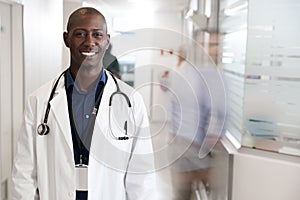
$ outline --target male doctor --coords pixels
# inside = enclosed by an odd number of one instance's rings
[[[24,119],[19,136],[12,174],[12,200],[22,199],[31,200],[35,199],[48,200],[88,200],[156,199],[156,181],[154,172],[154,165],[153,152],[146,110],[141,96],[130,87],[119,80],[115,80],[103,67],[103,56],[110,43],[110,36],[107,32],[107,25],[104,17],[98,10],[88,7],[78,9],[71,14],[67,26],[67,31],[63,35],[65,44],[70,50],[71,57],[70,62],[70,67],[58,77],[46,84],[30,95],[25,107]]]

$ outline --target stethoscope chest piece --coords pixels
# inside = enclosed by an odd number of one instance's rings
[[[49,126],[45,123],[40,124],[37,128],[37,133],[40,135],[47,135],[49,132]]]
[[[51,91],[51,93],[47,103],[47,106],[44,118],[43,123],[39,124],[37,128],[37,132],[39,136],[40,135],[43,136],[48,134],[50,130],[50,129],[47,123],[48,121],[48,113],[49,115],[51,104],[50,106],[50,101],[53,99],[55,91],[59,82],[60,78],[64,75],[66,71],[64,71],[58,78],[55,83]]]

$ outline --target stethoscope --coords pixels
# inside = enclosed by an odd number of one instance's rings
[[[135,120],[131,103],[129,98],[125,93],[121,91],[118,83],[117,82],[116,78],[111,74],[111,76],[113,79],[116,86],[116,91],[112,93],[109,99],[109,132],[113,139],[120,140],[127,140],[134,137],[136,129],[135,128]],[[113,99],[116,95],[120,95],[125,99],[132,116],[133,126],[133,133],[129,136],[127,132],[128,127],[127,120],[124,122],[124,135],[122,136],[116,136],[112,130],[111,127],[111,110]],[[67,72],[65,71],[60,74],[60,75],[56,81],[51,91],[50,96],[47,103],[47,107],[45,113],[44,118],[42,123],[38,125],[37,130],[38,135],[39,135],[43,136],[49,134],[50,130],[48,123],[48,118],[51,107],[50,101],[53,99],[56,90],[61,77]],[[96,115],[98,110],[96,106],[96,104],[92,110],[92,115]]]

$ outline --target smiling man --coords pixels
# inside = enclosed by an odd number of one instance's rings
[[[151,173],[154,169],[153,151],[149,128],[147,113],[141,96],[132,88],[114,77],[103,69],[103,57],[110,41],[105,18],[98,10],[88,7],[83,7],[75,11],[70,15],[66,31],[63,35],[65,45],[70,49],[70,67],[59,76],[43,86],[29,96],[26,104],[23,123],[18,141],[12,176],[12,200],[23,199],[29,200],[38,199],[46,200],[63,199],[81,200],[94,199],[111,200],[134,199],[156,199],[156,182],[155,173]],[[126,116],[131,112],[133,116]]]
[[[71,57],[70,61],[71,65],[70,66],[71,74],[76,78],[79,85],[80,89],[87,90],[96,80],[99,76],[102,70],[103,64],[102,62],[104,54],[109,45],[110,36],[107,32],[107,27],[106,22],[104,17],[101,13],[94,9],[88,8],[82,8],[71,14],[68,23],[67,28],[67,32],[64,33],[64,37],[65,45],[70,49]]]

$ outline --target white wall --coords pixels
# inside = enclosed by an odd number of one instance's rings
[[[23,112],[24,98],[24,56],[23,47],[24,49],[23,42],[23,29],[22,31],[23,25],[23,6],[20,4],[13,4],[12,7],[12,44],[11,42],[12,48],[12,98],[12,117],[13,145],[13,151],[14,153],[15,146],[17,139],[18,134],[22,121],[22,116],[19,114]]]
[[[63,31],[66,31],[67,24],[69,16],[73,11],[82,6],[82,3],[80,2],[74,2],[64,1],[63,4]],[[69,50],[63,43],[62,56],[62,69],[68,68],[70,64],[70,55]]]
[[[21,122],[21,118],[20,114],[23,110],[23,54],[22,9],[22,5],[14,1],[5,1],[3,2],[0,0],[0,24],[1,28],[0,35],[0,74],[1,78],[0,91],[0,162],[0,199],[5,198],[10,198],[9,194],[10,186],[9,181],[12,163],[14,145]]]
[[[25,96],[26,96],[41,85],[57,75],[61,69],[62,61],[62,49],[63,35],[62,31],[63,15],[63,0],[32,0],[24,2],[24,44],[25,60],[24,58],[25,66]]]
[[[11,26],[12,22],[11,15],[11,5],[7,4],[0,3],[0,28],[1,26],[0,35],[0,45],[1,43],[0,52],[0,190],[0,199],[7,197],[7,190],[8,184],[7,180],[8,180],[11,168],[12,152],[12,111],[11,113],[12,107],[12,83],[11,85],[12,77],[12,58],[11,49],[12,51],[11,43],[12,39],[11,34]]]
[[[295,157],[250,149],[243,149],[238,154],[234,155],[232,195],[232,200],[300,200],[300,195],[299,187],[300,183],[300,157]]]

